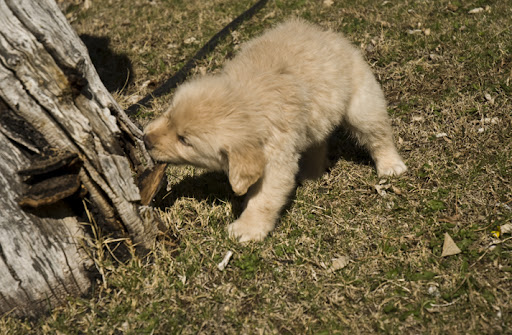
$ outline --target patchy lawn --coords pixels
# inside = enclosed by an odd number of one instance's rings
[[[332,138],[331,169],[319,180],[300,185],[275,230],[264,242],[241,245],[227,238],[225,227],[239,214],[242,200],[233,195],[226,177],[188,167],[171,167],[168,172],[169,184],[155,202],[168,229],[169,238],[158,242],[148,260],[134,257],[121,265],[107,254],[96,253],[96,263],[103,273],[90,296],[73,300],[38,321],[0,317],[0,333],[110,334],[114,333],[291,334],[376,333],[495,334],[512,332],[512,234],[499,230],[512,222],[512,8],[506,1],[470,0],[466,1],[274,0],[229,36],[196,67],[194,73],[215,71],[236,52],[238,45],[293,14],[342,33],[360,47],[386,92],[398,147],[410,170],[402,177],[380,181],[367,155],[351,145],[342,132]],[[62,5],[70,22],[88,45],[100,74],[119,102],[126,107],[138,101],[177,71],[209,38],[256,1],[107,0],[63,1]],[[173,93],[158,99],[136,117],[142,125],[163,111]],[[441,257],[446,232],[462,252],[448,257]],[[216,267],[229,249],[234,253],[224,272]]]

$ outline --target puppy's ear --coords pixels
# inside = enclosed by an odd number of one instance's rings
[[[228,151],[228,159],[229,169],[228,174],[230,183],[235,194],[242,195],[246,193],[249,187],[258,181],[263,175],[266,162],[261,145],[255,145],[257,146],[243,147],[239,147]]]

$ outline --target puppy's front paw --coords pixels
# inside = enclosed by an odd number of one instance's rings
[[[390,176],[397,176],[403,174],[407,170],[406,166],[398,155],[397,156],[379,160],[376,165],[377,171],[379,177]]]
[[[240,219],[238,219],[227,227],[228,232],[230,237],[236,239],[240,242],[259,241],[263,240],[273,227],[267,228],[268,225],[255,223],[251,221]]]

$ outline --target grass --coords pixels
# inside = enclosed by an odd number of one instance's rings
[[[169,185],[155,202],[168,229],[168,238],[157,242],[150,257],[119,263],[107,254],[95,260],[103,273],[89,297],[75,298],[39,320],[20,320],[7,316],[0,318],[0,333],[110,334],[115,333],[289,334],[382,333],[483,334],[512,333],[512,280],[511,235],[495,237],[491,232],[512,221],[512,30],[512,9],[503,1],[377,1],[363,0],[335,1],[329,7],[321,0],[275,0],[244,24],[196,67],[195,73],[215,71],[236,52],[237,45],[291,15],[301,16],[321,25],[342,32],[361,48],[386,92],[398,146],[409,168],[407,175],[385,181],[384,197],[374,190],[380,182],[366,155],[347,145],[343,133],[333,139],[332,167],[321,179],[300,185],[273,233],[264,242],[241,245],[229,239],[224,229],[240,212],[242,200],[233,195],[224,176],[187,167],[173,167],[168,170]],[[151,1],[92,0],[89,10],[79,1],[65,1],[67,16],[79,34],[93,36],[109,46],[108,51],[130,70],[107,74],[117,100],[126,107],[148,93],[176,71],[206,40],[254,2],[226,0],[204,1],[155,0]],[[161,97],[137,119],[142,124],[162,112],[172,95]],[[451,236],[462,252],[455,256],[441,257],[445,232]],[[334,258],[350,257],[349,265],[335,271],[329,270]],[[226,269],[220,272],[216,267],[229,249],[235,252]],[[478,6],[484,10],[475,14],[467,13]]]

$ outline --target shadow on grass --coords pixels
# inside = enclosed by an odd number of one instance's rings
[[[128,86],[133,80],[133,68],[130,59],[124,54],[116,54],[110,47],[110,39],[107,37],[100,37],[83,34],[79,36],[88,49],[91,60],[103,83],[109,92],[122,92],[123,88]]]
[[[171,191],[166,191],[164,186],[154,199],[157,199],[155,205],[162,209],[172,207],[177,200],[181,198],[193,198],[199,201],[205,201],[211,205],[220,202],[231,202],[234,216],[237,217],[241,214],[244,208],[244,196],[240,197],[235,196],[231,188],[228,177],[224,173],[218,172],[207,172],[197,176],[188,176],[178,183],[172,186]],[[341,159],[354,162],[363,165],[373,165],[370,157],[366,151],[355,143],[347,132],[342,129],[337,129],[331,136],[329,140],[329,151],[328,156],[331,168]],[[293,196],[283,210],[284,211],[290,207]]]
[[[369,153],[362,147],[358,145],[348,132],[340,127],[333,132],[328,141],[328,145],[329,149],[328,153],[328,157],[331,167],[335,165],[341,159],[363,165],[374,165]]]
[[[176,184],[171,187],[170,191],[166,191],[164,186],[155,197],[156,201],[156,206],[163,210],[164,208],[172,207],[177,200],[183,198],[192,198],[201,201],[205,201],[211,205],[219,202],[231,202],[234,216],[238,217],[243,210],[243,203],[244,197],[236,197],[232,190],[227,176],[221,172],[206,172],[198,176],[188,176]]]

